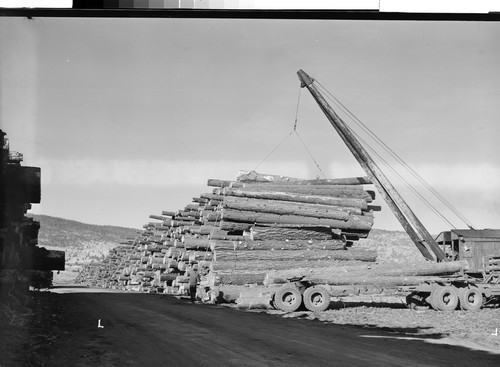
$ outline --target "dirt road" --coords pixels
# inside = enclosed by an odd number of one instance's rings
[[[418,340],[397,339],[410,330],[394,330],[390,332],[369,328],[327,324],[317,321],[298,319],[285,319],[278,316],[261,313],[245,312],[214,305],[195,304],[169,296],[141,294],[111,293],[74,293],[70,294],[53,294],[61,308],[62,332],[63,336],[53,346],[47,364],[51,366],[279,366],[486,366],[500,365],[500,356],[479,351],[473,351],[458,347],[431,344]]]

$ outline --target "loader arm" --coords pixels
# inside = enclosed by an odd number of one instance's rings
[[[314,80],[301,69],[297,73],[301,83],[301,87],[306,87],[309,91],[341,138],[371,180],[394,214],[421,253],[427,260],[436,261],[441,261],[445,259],[445,254],[398,192],[383,173],[365,149],[360,143],[345,123],[335,112],[327,102],[314,84]]]

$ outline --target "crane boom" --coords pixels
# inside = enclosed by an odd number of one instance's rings
[[[445,254],[414,213],[398,192],[383,173],[365,149],[356,138],[344,121],[339,117],[323,97],[314,84],[314,80],[302,70],[298,70],[297,74],[301,82],[301,87],[306,87],[309,91],[341,138],[369,177],[396,217],[424,257],[429,260],[437,261],[441,261],[445,259]]]

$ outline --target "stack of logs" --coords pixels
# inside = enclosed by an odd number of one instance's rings
[[[213,188],[211,193],[201,194],[182,210],[149,216],[159,222],[147,223],[141,237],[115,249],[103,263],[91,265],[84,269],[80,277],[93,285],[107,286],[144,291],[183,292],[186,279],[185,272],[191,264],[198,263],[204,284],[208,288],[223,284],[263,284],[267,271],[295,268],[315,268],[331,266],[341,262],[372,262],[376,260],[377,252],[352,248],[352,242],[368,236],[373,224],[373,212],[379,208],[370,204],[376,193],[364,190],[363,186],[371,183],[364,177],[339,179],[307,180],[251,172],[239,174],[237,181],[208,179],[208,186]]]
[[[322,180],[305,180],[250,172],[241,174],[236,181],[208,180],[208,186],[213,187],[212,192],[199,195],[182,210],[149,216],[157,221],[146,224],[140,237],[122,244],[113,250],[103,262],[91,264],[80,273],[79,280],[90,285],[136,291],[184,295],[187,291],[187,271],[191,265],[197,264],[202,276],[201,298],[205,300],[234,301],[244,308],[255,303],[267,308],[274,290],[290,278],[304,276],[316,283],[326,285],[332,296],[378,293],[393,293],[401,285],[417,284],[436,275],[451,274],[467,267],[465,262],[443,263],[392,264],[388,265],[374,263],[377,256],[376,252],[356,248],[355,241],[368,236],[373,223],[373,212],[381,208],[371,205],[375,195],[373,191],[365,191],[362,186],[370,183],[365,177]],[[262,286],[242,290],[241,286],[250,284]]]
[[[40,179],[41,171],[39,167],[22,166],[23,156],[20,152],[10,151],[6,133],[0,130],[0,290],[10,290],[12,286],[25,289],[30,285],[37,288],[48,287],[52,284],[52,270],[64,270],[65,256],[64,251],[56,251],[38,247],[38,234],[40,226],[39,222],[34,220],[26,215],[32,203],[40,203],[41,196]]]

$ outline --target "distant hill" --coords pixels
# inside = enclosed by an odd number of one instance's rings
[[[369,234],[368,238],[357,241],[353,247],[359,248],[363,248],[377,251],[377,261],[382,262],[389,262],[398,263],[411,261],[414,262],[424,262],[425,260],[407,233],[403,231],[395,231],[379,229],[372,229]]]
[[[70,283],[77,275],[83,265],[93,261],[98,261],[104,258],[108,254],[110,250],[128,239],[134,239],[139,236],[139,230],[130,228],[111,226],[86,224],[77,221],[43,215],[31,215],[35,220],[40,222],[40,229],[38,239],[38,246],[49,249],[65,251],[66,263],[66,271],[56,275],[55,274],[54,283]]]
[[[118,243],[124,241],[128,238],[136,239],[139,230],[130,228],[102,225],[87,224],[72,220],[43,215],[33,215],[34,219],[40,222],[40,229],[38,238],[39,246],[46,246],[63,248],[70,247],[79,247],[89,242],[103,242]]]

